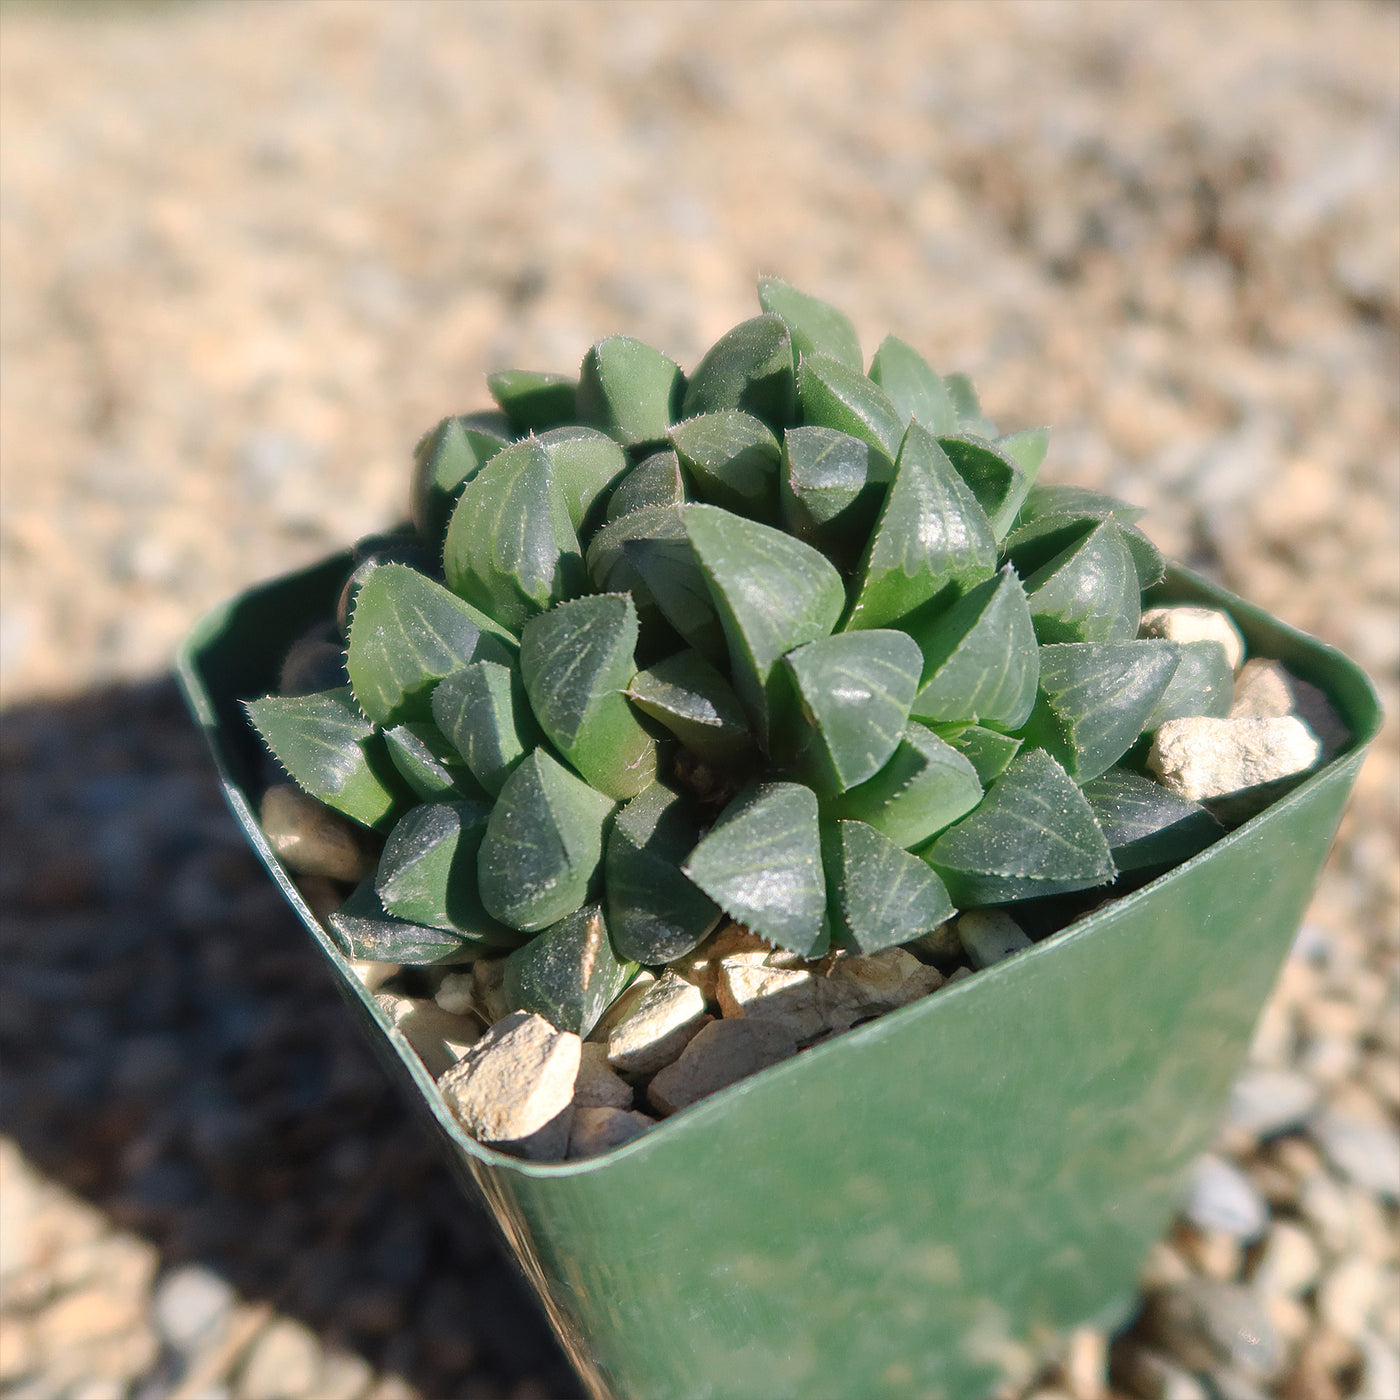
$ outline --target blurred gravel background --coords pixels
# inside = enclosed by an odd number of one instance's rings
[[[716,334],[753,311],[754,275],[773,270],[849,309],[871,348],[888,328],[975,379],[1005,426],[1056,425],[1046,477],[1108,488],[1151,507],[1145,526],[1169,552],[1356,656],[1400,712],[1400,7],[1354,0],[1302,3],[518,4],[359,0],[114,4],[0,4],[0,472],[0,684],[3,688],[0,908],[0,1394],[15,1400],[454,1400],[575,1396],[576,1384],[475,1208],[463,1202],[363,1048],[305,940],[242,848],[166,675],[173,646],[199,613],[247,584],[311,560],[397,517],[412,441],[443,413],[485,406],[484,372],[513,364],[568,370],[600,334],[626,329],[691,365]],[[1146,1274],[1143,1318],[1113,1349],[1113,1394],[1155,1400],[1400,1398],[1400,957],[1396,723],[1373,755],[1217,1146]],[[1102,1395],[1102,1340],[1088,1336],[1022,1394]]]

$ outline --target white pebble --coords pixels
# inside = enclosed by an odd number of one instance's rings
[[[1146,762],[1167,788],[1192,801],[1221,797],[1304,772],[1313,766],[1320,754],[1320,744],[1303,722],[1291,717],[1256,719],[1197,717],[1169,720],[1157,730]]]
[[[1245,654],[1244,638],[1232,619],[1223,611],[1204,607],[1183,605],[1161,607],[1145,610],[1142,615],[1139,635],[1148,638],[1162,638],[1173,642],[1184,643],[1209,640],[1217,642],[1223,647],[1231,670],[1238,673]]]
[[[796,1053],[797,1040],[784,1028],[760,1019],[741,1018],[711,1022],[697,1033],[674,1063],[666,1066],[652,1079],[648,1093],[653,1106],[664,1115],[674,1113],[721,1089]]]
[[[974,968],[984,969],[1017,952],[1032,946],[1032,942],[1017,923],[1003,911],[998,909],[974,909],[961,914],[957,923],[957,930],[964,949]]]

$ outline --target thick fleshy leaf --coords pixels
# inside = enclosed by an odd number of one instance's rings
[[[816,796],[807,788],[793,782],[759,783],[733,800],[691,853],[683,872],[735,920],[770,942],[803,955],[811,953],[828,933],[824,923],[826,900]]]
[[[357,700],[364,713],[376,723],[394,725],[431,716],[431,692],[439,680],[478,658],[485,638],[488,652],[498,659],[514,648],[514,639],[492,619],[442,586],[403,564],[387,563],[370,572],[357,594],[351,624],[346,668]]]
[[[888,762],[901,741],[922,668],[922,656],[916,643],[903,632],[874,629],[822,638],[789,652],[784,661],[792,674],[807,732],[798,741],[798,761],[819,791],[834,794],[853,787],[874,776]]]
[[[1015,461],[989,441],[965,434],[957,436],[941,436],[939,441],[955,468],[972,491],[988,518],[995,538],[1000,542],[1012,527],[1031,487],[1030,480]]]
[[[1110,520],[1117,526],[1132,557],[1140,589],[1149,588],[1161,580],[1165,572],[1165,563],[1161,552],[1139,528],[1115,516],[1085,516],[1081,515],[1041,516],[1026,523],[1023,507],[1022,520],[1003,543],[1003,554],[1013,562],[1022,577],[1029,577],[1051,560],[1071,549],[1086,538],[1099,523]]]
[[[987,905],[1094,887],[1111,880],[1116,872],[1109,847],[1089,805],[1072,780],[1051,756],[1037,749],[1019,755],[971,814],[918,852],[939,874],[958,908]]]
[[[916,421],[907,430],[892,483],[858,575],[858,587],[846,628],[873,628],[888,625],[934,599],[966,590],[995,573],[996,547],[989,521],[937,441]]]
[[[519,936],[486,914],[478,894],[477,857],[490,809],[489,804],[472,802],[423,803],[409,810],[392,829],[380,859],[375,878],[375,889],[385,909],[396,917],[416,924],[446,929],[486,944],[514,944]]]
[[[630,597],[624,594],[596,594],[566,602],[529,621],[522,630],[520,668],[524,686],[538,724],[560,753],[592,786],[616,799],[629,798],[648,785],[655,774],[656,753],[654,740],[641,725],[623,693],[635,670],[633,657],[638,635],[637,613]]]
[[[1105,771],[1132,746],[1170,681],[1177,665],[1177,646],[1171,642],[1147,640],[1048,645],[1040,648],[1040,682],[1036,706],[1025,729],[1026,744],[1044,749],[1077,781],[1083,782]]]
[[[1225,834],[1225,830],[1206,809],[1176,794],[1144,776],[1127,769],[1113,768],[1083,784],[1082,792],[1094,812],[1120,871],[1178,865]]]
[[[431,722],[414,722],[385,730],[384,736],[390,760],[412,790],[423,801],[486,797],[458,751]]]
[[[531,616],[582,590],[584,576],[581,553],[564,494],[556,481],[552,458],[538,440],[526,439],[501,450],[466,485],[449,525],[444,551],[445,576],[450,589],[514,632]]]
[[[422,538],[437,548],[441,545],[453,507],[465,483],[510,440],[510,427],[502,415],[475,414],[446,418],[420,440],[415,448],[411,511],[414,524]]]
[[[617,335],[598,342],[586,354],[581,367],[578,394],[579,417],[629,447],[652,443],[664,443],[670,425],[677,419],[685,382],[680,368],[660,351],[632,337]]]
[[[489,818],[478,858],[480,896],[488,912],[510,927],[526,931],[542,930],[583,905],[601,860],[604,828],[613,809],[613,801],[587,785],[538,748],[517,766],[505,783]]]
[[[913,347],[889,334],[877,350],[870,365],[869,378],[883,389],[906,424],[912,419],[918,421],[935,437],[958,432],[957,410],[943,380]]]
[[[537,1013],[557,1029],[586,1037],[613,1000],[621,993],[637,972],[635,964],[618,960],[613,951],[602,907],[591,903],[571,913],[510,954],[504,968],[503,992],[510,1009]]]
[[[790,333],[795,363],[804,357],[817,354],[828,356],[858,372],[863,368],[863,358],[854,325],[841,311],[777,278],[765,277],[758,281],[758,299],[764,311],[779,316]]]
[[[769,706],[769,683],[775,666],[788,650],[831,633],[845,603],[845,591],[838,571],[816,550],[785,533],[710,506],[690,505],[682,508],[686,531],[704,574],[725,634],[733,683],[760,731],[765,737]]]
[[[621,447],[608,435],[591,428],[573,426],[557,428],[541,434],[537,440],[550,456],[554,469],[554,478],[562,493],[575,531],[584,532],[597,503],[628,470],[628,461]]]
[[[382,828],[393,820],[405,789],[385,751],[384,742],[358,708],[349,685],[322,692],[298,696],[267,696],[244,705],[253,725],[283,768],[305,792],[365,826]]]
[[[1115,497],[1072,484],[1036,484],[1029,494],[1021,514],[1022,525],[1050,518],[1074,517],[1083,520],[1099,520],[1112,518],[1125,525],[1135,523],[1144,513],[1143,509]]]
[[[1006,434],[996,438],[994,444],[997,449],[1017,464],[1029,482],[1033,485],[1047,453],[1049,441],[1049,427],[1039,427]]]
[[[744,709],[726,678],[697,652],[689,649],[658,662],[634,675],[626,693],[637,707],[671,731],[687,750],[722,769],[751,756],[754,746]]]
[[[488,389],[518,433],[541,432],[576,421],[578,415],[576,403],[577,380],[563,374],[522,370],[505,370],[487,376]]]
[[[892,758],[878,774],[829,804],[832,816],[867,822],[906,850],[918,846],[974,808],[982,799],[983,788],[970,761],[924,726],[916,723],[909,725]]]
[[[970,379],[964,374],[957,372],[944,376],[944,383],[956,411],[959,430],[989,439],[997,437],[995,425],[983,414],[977,393]]]
[[[681,411],[685,418],[734,408],[760,418],[776,431],[793,423],[796,400],[793,345],[786,325],[778,315],[766,314],[741,323],[725,333],[705,355],[688,380]]]
[[[652,454],[629,470],[617,484],[608,501],[606,520],[612,522],[636,510],[647,507],[672,507],[680,505],[688,499],[688,487],[675,450],[666,449]]]
[[[930,866],[864,822],[842,820],[823,830],[823,853],[827,878],[828,907],[832,914],[837,943],[865,956],[904,943],[932,930],[956,913],[943,883]]]
[[[679,795],[661,784],[652,784],[618,812],[608,838],[605,856],[605,874],[610,928],[614,948],[620,956],[652,967],[667,963],[695,948],[717,924],[722,911],[680,869],[699,838],[700,826],[693,812]]]
[[[973,721],[1013,731],[1025,723],[1034,705],[1039,668],[1037,640],[1025,596],[1013,569],[1007,567],[996,577],[978,585],[947,609],[926,620],[916,613],[903,624],[923,651],[923,683],[911,707],[913,717],[935,721]]]
[[[983,786],[988,786],[1002,774],[1021,748],[1024,740],[973,724],[934,724],[932,729],[970,762]]]
[[[1026,580],[1025,589],[1037,636],[1043,644],[1108,642],[1136,637],[1140,618],[1140,585],[1133,558],[1120,528],[1111,520],[1104,520],[1073,546],[1045,564]]]
[[[780,479],[781,510],[784,527],[842,564],[858,559],[868,539],[894,471],[893,462],[882,452],[863,440],[829,427],[794,427],[785,434]]]
[[[798,370],[798,393],[802,422],[807,425],[833,428],[864,440],[893,460],[898,452],[905,429],[905,422],[882,389],[855,369],[850,368],[825,355],[814,355],[802,360]]]
[[[736,410],[723,410],[688,419],[672,427],[669,438],[703,500],[753,518],[773,523],[778,517],[781,447],[776,437],[760,419]]]
[[[474,778],[489,795],[498,794],[515,766],[538,743],[540,737],[517,669],[495,662],[475,662],[441,681],[431,697],[434,724],[459,752]]]
[[[1144,730],[1152,732],[1171,719],[1193,717],[1223,717],[1229,714],[1233,699],[1234,673],[1222,644],[1211,639],[1179,643],[1178,666],[1166,688],[1144,724]]]
[[[427,576],[440,577],[441,549],[435,550],[416,534],[390,533],[368,537],[357,542],[352,551],[353,566],[343,585],[336,606],[336,622],[341,636],[348,642],[350,622],[359,591],[371,573],[386,563],[401,563]]]
[[[475,960],[491,945],[461,937],[447,930],[412,923],[395,917],[385,910],[375,890],[373,877],[362,882],[327,920],[332,933],[347,956],[353,959],[410,965],[451,964]]]

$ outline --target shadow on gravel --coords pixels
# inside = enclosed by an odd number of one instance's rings
[[[430,1400],[479,1394],[579,1395],[578,1386],[523,1282],[498,1247],[488,1217],[462,1195],[361,1041],[314,949],[250,854],[222,803],[208,759],[169,679],[103,690],[69,702],[13,708],[0,717],[0,959],[0,1126],[37,1168],[157,1245],[166,1268],[194,1260],[221,1274],[245,1299],[265,1301],[410,1383]],[[178,1360],[170,1355],[142,1393],[157,1397],[179,1382]]]

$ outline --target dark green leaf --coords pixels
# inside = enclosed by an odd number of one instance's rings
[[[759,784],[733,800],[692,852],[683,872],[735,920],[771,943],[807,956],[823,938],[826,903],[816,796],[800,784],[781,782]]]
[[[1179,643],[1179,661],[1175,672],[1144,725],[1145,731],[1152,732],[1171,719],[1202,716],[1223,717],[1229,714],[1233,698],[1234,674],[1223,645],[1213,639]]]
[[[997,437],[995,425],[983,414],[978,396],[970,379],[963,373],[952,373],[944,377],[944,383],[956,411],[959,430],[989,439]]]
[[[845,432],[866,442],[892,460],[897,455],[905,429],[904,422],[884,391],[855,368],[850,368],[825,355],[814,355],[802,360],[798,370],[798,396],[803,423],[809,426],[823,426]]]
[[[817,551],[781,531],[741,518],[712,506],[690,505],[681,508],[687,533],[706,578],[728,645],[731,679],[762,734],[766,736],[770,676],[785,652],[830,633],[841,613],[846,598],[837,570]]]
[[[729,409],[737,409],[760,418],[777,431],[793,422],[795,411],[794,349],[787,327],[779,316],[768,314],[743,322],[724,334],[709,350],[689,378],[681,410],[684,418]]]
[[[540,740],[518,672],[497,662],[477,662],[442,680],[432,695],[432,714],[437,727],[461,755],[475,779],[488,794],[498,794],[517,763]]]
[[[1046,426],[1006,434],[995,439],[995,447],[1017,464],[1029,482],[1033,485],[1046,455],[1049,441],[1049,430]]]
[[[958,432],[957,410],[944,382],[913,347],[889,334],[877,350],[870,366],[869,378],[883,389],[906,424],[912,419],[917,420],[934,436]]]
[[[610,495],[605,520],[611,522],[643,507],[675,507],[688,499],[687,484],[676,453],[669,449],[653,453],[628,471]]]
[[[388,534],[368,537],[358,542],[353,551],[354,564],[343,586],[337,602],[336,620],[340,635],[348,641],[350,622],[360,588],[372,572],[384,564],[392,562],[404,564],[427,576],[440,577],[441,549],[435,551],[416,535]]]
[[[1012,527],[1032,483],[1015,461],[988,441],[968,435],[939,437],[940,444],[988,517],[994,537],[1000,542]]]
[[[635,671],[634,653],[638,632],[637,614],[631,598],[624,594],[595,594],[561,604],[529,621],[522,630],[520,666],[526,693],[541,729],[570,764],[595,788],[617,799],[630,798],[651,782],[655,772],[655,743],[637,719],[623,692]]]
[[[834,916],[838,943],[864,956],[904,943],[928,932],[951,917],[955,909],[941,880],[924,861],[899,847],[881,832],[860,821],[840,821],[823,830],[823,850],[828,886],[828,906]]]
[[[792,673],[804,721],[810,727],[799,760],[812,776],[819,792],[838,793],[872,778],[887,763],[901,742],[921,671],[922,657],[917,644],[903,632],[879,629],[845,633],[813,641],[787,654],[785,663]]]
[[[1012,731],[1026,723],[1035,700],[1039,666],[1036,637],[1025,595],[1014,571],[1008,566],[996,577],[976,586],[947,609],[926,620],[917,612],[903,623],[923,651],[923,684],[910,709],[913,717],[935,721],[976,721]]]
[[[1130,640],[1112,642],[1052,645],[1041,647],[1039,693],[1033,714],[1025,728],[1026,744],[1045,749],[1080,783],[1101,774],[1133,745],[1171,678],[1177,664],[1177,645],[1159,640]]]
[[[609,436],[592,428],[573,426],[557,428],[541,434],[537,440],[550,456],[554,470],[554,478],[563,495],[574,531],[584,532],[595,505],[621,478],[628,468],[627,458],[621,447]]]
[[[958,908],[1001,903],[1097,886],[1111,880],[1116,873],[1107,842],[1087,801],[1064,770],[1045,751],[1032,750],[1017,757],[971,814],[919,853],[939,873]]]
[[[585,1037],[637,972],[634,964],[621,962],[614,956],[602,908],[592,903],[568,915],[513,952],[505,962],[503,990],[509,1007],[541,1015],[557,1029]]]
[[[411,923],[394,917],[385,910],[370,878],[362,882],[328,920],[332,932],[348,957],[359,960],[378,961],[409,965],[450,964],[475,960],[489,946],[440,929]]]
[[[1043,516],[1017,526],[1004,542],[1003,551],[1024,578],[1043,568],[1047,562],[1071,549],[1086,538],[1099,522],[1111,520],[1117,526],[1132,557],[1140,589],[1145,589],[1160,581],[1165,572],[1165,564],[1160,551],[1138,527],[1113,516]]]
[[[858,576],[858,589],[846,628],[878,628],[894,622],[937,597],[966,590],[995,572],[996,545],[986,516],[936,440],[917,422],[910,425],[900,452],[895,475]]]
[[[581,369],[578,393],[578,416],[628,447],[664,442],[670,425],[677,417],[685,383],[680,368],[661,352],[639,340],[618,334],[598,342],[585,355]]]
[[[1081,791],[1094,812],[1120,871],[1176,865],[1191,857],[1224,834],[1224,829],[1206,809],[1176,794],[1140,774],[1121,768],[1113,768],[1084,784]]]
[[[320,693],[291,697],[271,696],[245,703],[250,720],[279,763],[305,792],[364,825],[382,828],[394,818],[403,788],[385,750],[383,741],[357,707],[349,685]]]
[[[652,784],[617,813],[606,847],[605,880],[613,945],[619,955],[650,966],[666,964],[692,950],[708,935],[720,918],[720,910],[680,869],[699,838],[699,823],[682,798],[661,784]]]
[[[1027,579],[1025,587],[1037,636],[1042,643],[1094,643],[1127,639],[1136,636],[1140,618],[1140,585],[1133,558],[1120,528],[1111,520],[1104,520],[1080,541],[1045,564]]]
[[[487,911],[507,926],[525,931],[540,931],[583,905],[601,858],[604,829],[615,803],[576,777],[538,748],[517,766],[506,782],[489,817],[478,860],[480,896]]]
[[[829,805],[834,816],[867,822],[904,849],[912,849],[967,813],[982,800],[983,788],[970,761],[921,724],[910,724],[890,761],[880,772]]]
[[[969,761],[973,767],[981,784],[986,787],[1001,775],[1022,746],[1022,740],[973,724],[937,724],[932,726],[935,732]]]
[[[567,375],[523,370],[506,370],[487,376],[488,389],[518,432],[542,432],[574,421],[577,417],[576,396],[577,382]]]
[[[495,636],[513,649],[515,640],[492,619],[439,584],[403,564],[386,563],[371,571],[358,591],[351,626],[346,668],[358,703],[370,720],[391,725],[430,717],[432,691],[439,679],[465,666],[477,656],[483,637]]]
[[[425,801],[475,798],[485,795],[456,749],[432,723],[416,722],[395,727],[383,732],[388,754],[394,766],[419,798]]]
[[[863,368],[863,359],[856,331],[849,318],[836,308],[774,277],[764,277],[758,282],[758,299],[764,311],[779,316],[786,325],[791,337],[795,362],[806,356],[817,354],[828,356],[858,372]]]
[[[894,471],[890,458],[863,440],[834,429],[819,427],[794,427],[785,434],[780,479],[782,517],[785,528],[834,557],[858,559],[870,534]]]
[[[581,591],[584,579],[580,549],[563,492],[556,481],[551,456],[537,440],[528,439],[501,450],[468,482],[453,514],[445,544],[444,565],[449,588],[515,632],[531,616]]]
[[[749,517],[770,522],[777,520],[781,448],[775,436],[761,420],[736,410],[725,410],[687,419],[671,428],[670,440],[703,499]]]
[[[1144,514],[1143,509],[1115,497],[1071,484],[1035,485],[1028,496],[1021,515],[1022,525],[1048,518],[1074,517],[1083,520],[1112,518],[1125,525],[1134,523]]]
[[[753,742],[742,705],[725,677],[692,649],[667,658],[634,675],[627,693],[637,707],[671,731],[684,746],[699,757],[719,767],[726,768],[753,754]]]
[[[446,418],[420,440],[415,449],[411,512],[415,527],[424,540],[440,548],[454,504],[466,482],[509,441],[509,429],[504,420],[492,422],[495,415],[480,414]]]

